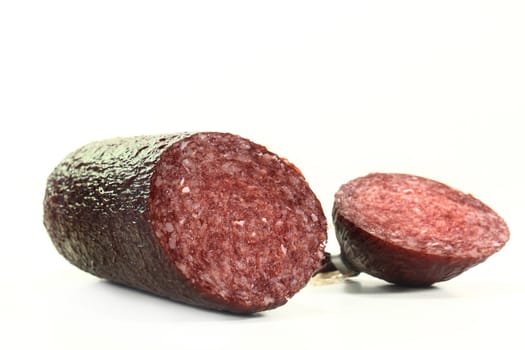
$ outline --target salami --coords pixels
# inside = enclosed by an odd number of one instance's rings
[[[437,282],[448,280],[483,261],[502,248],[509,238],[509,230],[503,219],[487,206],[473,196],[461,192],[439,182],[421,177],[404,174],[373,173],[344,184],[335,195],[333,214],[337,238],[341,246],[341,253],[350,270],[361,271],[393,283],[409,286],[427,286]]]
[[[326,238],[326,221],[319,202],[298,170],[292,164],[261,146],[241,137],[225,133],[205,132],[114,139],[91,143],[70,154],[57,166],[48,178],[44,202],[44,224],[57,250],[74,265],[96,276],[178,301],[202,307],[242,314],[258,312],[280,306],[303,287],[321,264]]]

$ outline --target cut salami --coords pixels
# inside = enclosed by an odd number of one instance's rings
[[[102,278],[192,305],[237,313],[252,313],[280,306],[303,287],[321,264],[326,238],[326,221],[319,202],[302,176],[293,165],[261,146],[236,135],[212,132],[114,139],[88,144],[67,157],[57,166],[48,179],[44,203],[44,223],[55,246],[64,257],[79,268]]]
[[[503,247],[509,238],[509,231],[503,219],[487,206],[477,199],[436,181],[412,175],[374,173],[348,182],[336,193],[333,214],[337,238],[341,246],[342,254],[350,269],[367,273],[393,283],[410,286],[424,286],[450,279],[485,260]]]

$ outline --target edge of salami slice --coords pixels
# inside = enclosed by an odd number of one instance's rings
[[[489,207],[474,197],[433,180],[417,176],[405,174],[373,173],[345,183],[335,195],[333,215],[337,238],[340,244],[345,259],[352,269],[365,272],[393,283],[412,286],[423,286],[450,279],[485,260],[503,247],[509,238],[508,227],[502,218]]]

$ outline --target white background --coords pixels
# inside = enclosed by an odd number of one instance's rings
[[[0,251],[0,349],[37,348],[44,349],[165,348],[190,349],[231,348],[351,348],[370,347],[450,349],[457,348],[524,348],[525,294],[523,262],[525,219],[524,159],[525,75],[525,6],[521,0],[386,1],[0,1],[1,234]],[[285,306],[253,317],[239,317],[192,308],[103,282],[72,267],[55,251],[42,224],[42,202],[47,174],[67,153],[90,141],[108,137],[186,131],[231,131],[261,143],[295,163],[304,173],[329,215],[333,194],[342,183],[372,171],[408,172],[433,178],[474,194],[503,216],[511,228],[511,239],[504,249],[479,266],[454,279],[426,290],[404,290],[367,276],[323,286],[308,285]],[[338,251],[331,235],[329,249]]]

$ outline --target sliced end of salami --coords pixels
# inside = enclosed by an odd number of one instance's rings
[[[427,285],[439,281],[449,279],[484,260],[502,248],[509,238],[509,231],[503,219],[491,209],[473,196],[461,192],[436,181],[412,175],[373,173],[349,182],[341,187],[335,196],[334,215],[338,237],[348,261],[361,270],[395,283],[411,285]]]
[[[155,167],[151,181],[151,196],[149,208],[153,232],[182,278],[188,281],[192,287],[219,304],[228,305],[229,311],[250,312],[272,308],[283,304],[294,294],[305,285],[315,271],[321,266],[326,238],[326,222],[319,202],[300,173],[289,163],[261,146],[235,135],[220,133],[197,133],[173,145],[164,152]]]

